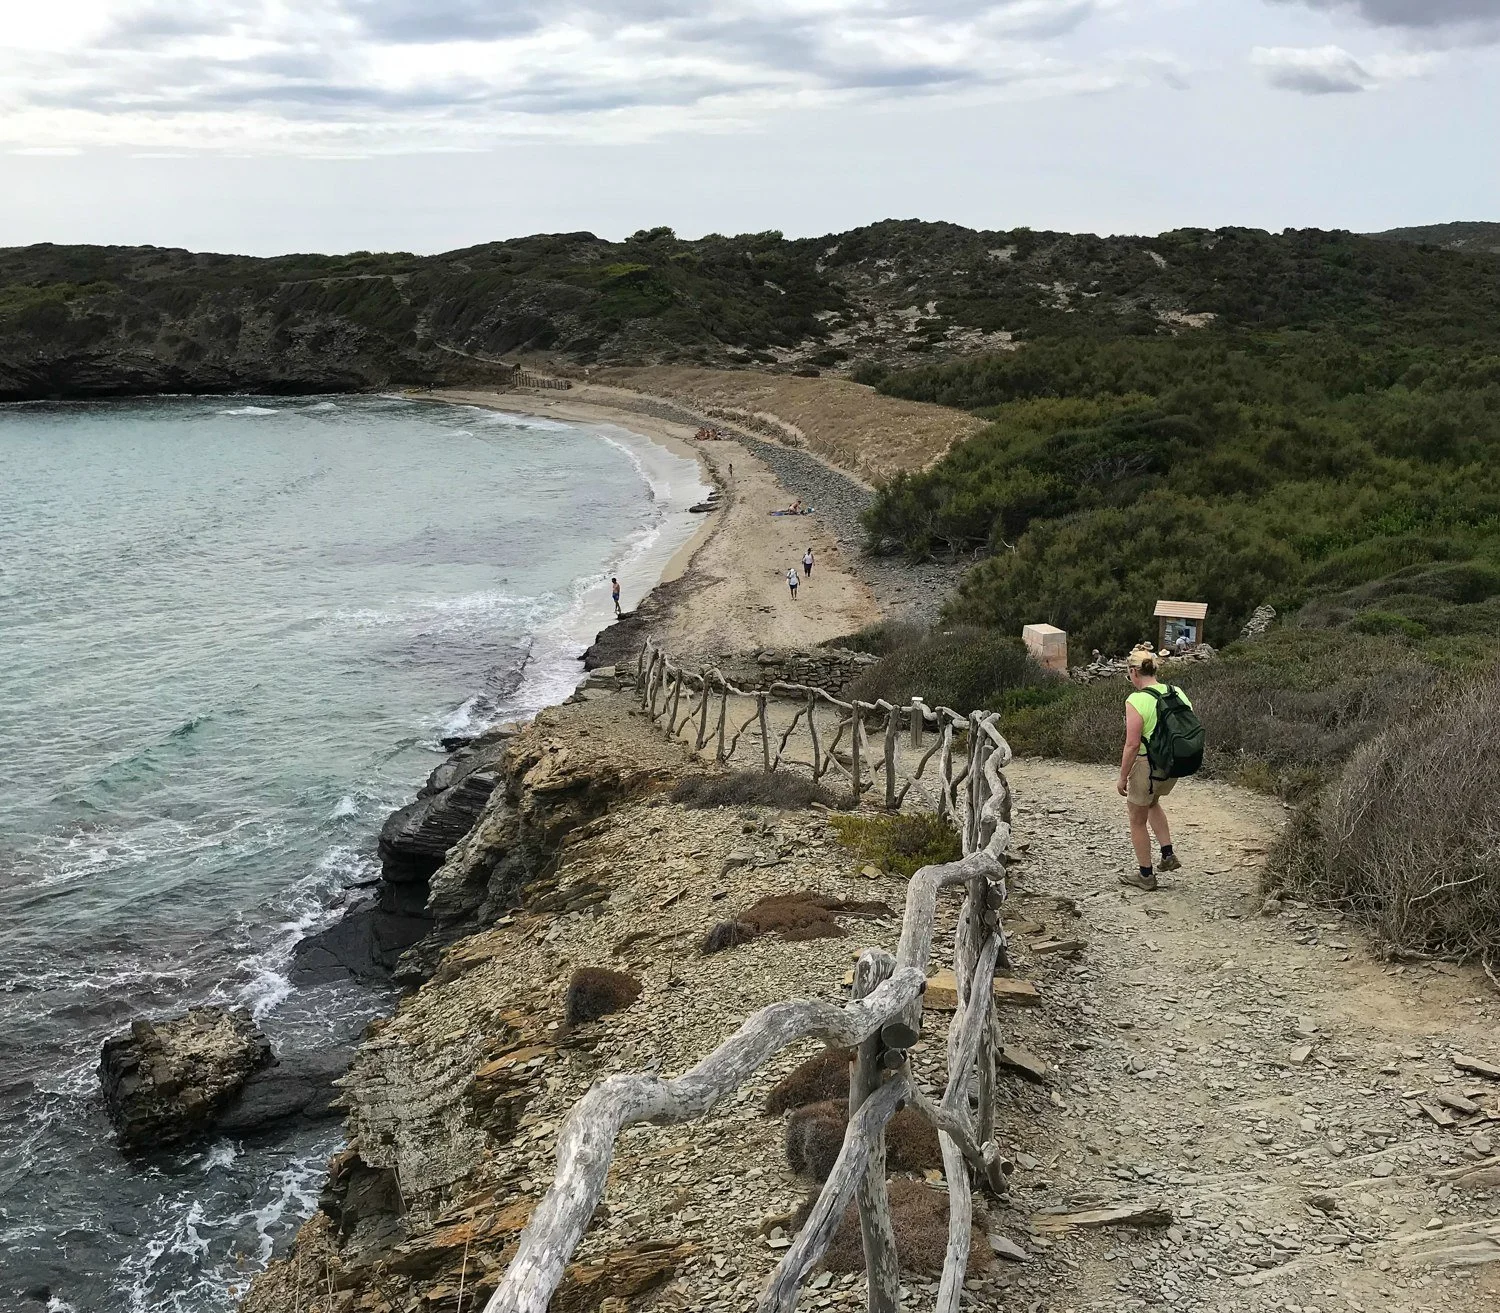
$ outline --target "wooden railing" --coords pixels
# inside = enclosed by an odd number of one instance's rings
[[[992,979],[1005,958],[999,911],[1005,892],[1002,858],[1011,837],[1010,794],[1004,771],[1012,755],[989,713],[941,714],[952,815],[961,831],[964,855],[959,861],[921,868],[910,880],[898,950],[865,949],[858,959],[849,1003],[791,1000],[765,1007],[695,1067],[670,1080],[651,1074],[609,1076],[595,1083],[572,1110],[559,1132],[556,1176],[521,1237],[519,1249],[484,1313],[544,1313],[600,1201],[621,1130],[636,1123],[672,1124],[698,1119],[789,1045],[813,1037],[839,1049],[852,1048],[848,1124],[840,1153],[807,1220],[776,1267],[757,1305],[761,1313],[789,1313],[852,1202],[857,1204],[866,1261],[867,1307],[872,1313],[898,1313],[901,1285],[886,1184],[885,1125],[903,1103],[913,1107],[939,1131],[949,1205],[948,1244],[935,1307],[938,1313],[958,1313],[969,1253],[973,1211],[970,1169],[985,1188],[1003,1194],[1008,1169],[994,1137],[996,1033]],[[930,1095],[914,1082],[907,1054],[921,1035],[923,994],[931,960],[938,893],[951,885],[966,890],[953,950],[959,1001],[947,1034],[947,1081],[941,1095]],[[674,704],[689,684],[659,651],[639,668],[651,712],[669,682]],[[953,730],[968,728],[967,757],[956,774],[951,769]],[[850,713],[852,755],[858,760],[860,705],[829,700]],[[711,687],[724,695],[728,682],[702,675],[703,709]],[[728,696],[754,697],[764,737],[764,694],[733,691]],[[723,760],[726,699],[720,696],[718,742]],[[701,712],[696,746],[705,747],[706,712]],[[850,781],[861,786],[857,764]]]
[[[966,777],[962,767],[955,773],[956,736],[975,734],[983,713],[960,714],[946,707],[928,707],[919,697],[900,707],[887,701],[844,701],[820,687],[777,681],[762,689],[741,689],[729,681],[718,668],[691,670],[673,661],[655,642],[647,641],[637,661],[636,688],[650,720],[676,739],[686,732],[691,751],[705,757],[711,744],[715,763],[731,762],[747,731],[757,726],[761,768],[768,773],[790,764],[810,770],[815,783],[833,775],[849,785],[852,798],[860,799],[883,781],[885,807],[899,810],[911,787],[937,757],[938,812],[951,818],[958,813],[958,790]],[[799,705],[789,724],[778,735],[771,724],[770,707],[779,701]],[[921,755],[902,781],[900,748],[904,731],[910,748]],[[730,702],[754,704],[749,714],[730,733]],[[809,760],[791,756],[787,749],[794,739],[809,749]],[[873,721],[879,728],[878,748],[873,752],[867,725]],[[819,712],[834,722],[820,730]],[[936,730],[936,738],[926,747],[927,728]],[[685,711],[682,706],[684,690],[689,694]],[[838,750],[848,740],[842,757]]]
[[[573,385],[569,379],[539,375],[524,369],[518,369],[513,379],[513,385],[538,389],[570,390]]]

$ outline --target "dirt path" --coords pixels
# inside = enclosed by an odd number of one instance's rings
[[[1500,1259],[1500,1191],[1457,1190],[1445,1178],[1500,1146],[1500,1086],[1455,1070],[1454,1051],[1500,1061],[1500,1005],[1480,974],[1442,966],[1383,965],[1338,917],[1293,905],[1264,916],[1257,872],[1282,816],[1278,803],[1229,787],[1191,780],[1174,793],[1169,809],[1185,866],[1152,895],[1122,890],[1116,878],[1132,859],[1112,769],[1026,760],[1008,770],[1017,798],[1017,843],[1028,845],[1007,905],[1017,971],[1039,985],[1045,1005],[1002,1015],[1006,1033],[1060,1068],[1051,1091],[1012,1083],[1010,1130],[1019,1154],[1015,1196],[1026,1212],[1160,1198],[1175,1211],[1172,1229],[1076,1231],[1039,1255],[1047,1280],[1021,1279],[1053,1309],[1124,1309],[1150,1304],[1190,1309],[1437,1310],[1453,1313],[1500,1307],[1500,1265],[1425,1269],[1419,1257],[1462,1244],[1491,1245]],[[1440,1128],[1417,1105],[1439,1094],[1469,1096],[1492,1115],[1488,1122]],[[1077,959],[1031,953],[1028,945],[1051,936],[1087,941]]]
[[[769,647],[808,647],[852,632],[879,619],[879,609],[869,589],[843,565],[837,542],[819,516],[774,516],[770,512],[788,507],[789,497],[763,463],[737,442],[702,443],[700,453],[729,497],[713,534],[699,547],[684,579],[685,589],[673,597],[670,612],[655,635],[675,654],[726,653]],[[812,578],[803,579],[800,560],[810,546],[816,559]],[[800,581],[796,600],[791,597],[785,576],[788,569],[796,567]]]

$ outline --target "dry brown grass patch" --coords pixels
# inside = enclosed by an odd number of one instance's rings
[[[836,914],[863,917],[889,917],[895,914],[885,902],[866,902],[840,899],[806,890],[764,897],[741,912],[732,921],[716,923],[707,933],[699,949],[704,954],[720,951],[761,935],[775,933],[788,943],[843,936],[847,932],[835,921]]]
[[[570,979],[565,1000],[565,1016],[569,1025],[584,1023],[626,1009],[639,998],[642,990],[641,984],[629,974],[601,968],[585,967],[576,970]]]
[[[898,1257],[902,1270],[930,1276],[940,1275],[946,1255],[948,1235],[948,1195],[919,1181],[899,1177],[887,1183]],[[824,1267],[836,1273],[863,1272],[865,1262],[857,1208],[851,1205],[844,1215],[825,1256]],[[967,1275],[974,1276],[994,1262],[981,1227],[972,1227]],[[793,1229],[801,1229],[817,1199],[813,1197],[802,1203],[793,1218]]]

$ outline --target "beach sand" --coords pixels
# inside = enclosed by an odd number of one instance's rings
[[[723,509],[703,516],[704,526],[666,563],[657,588],[644,600],[628,635],[632,643],[648,633],[678,655],[708,655],[775,647],[808,647],[852,632],[879,619],[881,611],[870,589],[845,565],[836,539],[817,515],[779,518],[770,512],[787,507],[792,499],[761,461],[736,441],[694,442],[694,427],[608,404],[610,388],[581,388],[553,396],[535,393],[441,390],[413,396],[585,424],[609,424],[700,461],[708,478],[722,490]],[[801,557],[810,546],[816,559],[812,579],[802,579],[795,602],[790,596],[785,572],[795,565],[801,579]],[[629,588],[647,581],[621,581]]]

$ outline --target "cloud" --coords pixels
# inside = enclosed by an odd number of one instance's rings
[[[1309,95],[1345,94],[1375,90],[1394,82],[1424,75],[1436,65],[1435,57],[1430,55],[1381,55],[1361,60],[1340,47],[1331,45],[1317,48],[1258,47],[1251,53],[1251,62],[1272,86]]]
[[[1422,41],[1446,44],[1463,37],[1475,37],[1485,40],[1500,40],[1500,14],[1496,0],[1273,0],[1280,4],[1295,4],[1321,12],[1351,14],[1374,26],[1401,29]]]
[[[1098,56],[1069,61],[1056,54],[1058,44],[1122,0],[298,0],[55,0],[54,13],[33,19],[30,39],[8,42],[0,63],[0,145],[122,144],[143,149],[301,144],[306,149],[468,147],[486,136],[521,133],[647,134],[689,126],[742,125],[778,108],[857,100],[877,103],[934,95],[1058,95],[1181,78],[1170,57]]]

